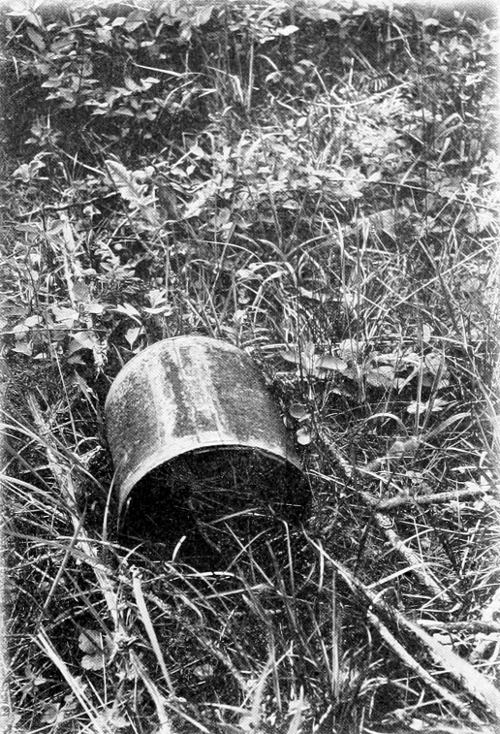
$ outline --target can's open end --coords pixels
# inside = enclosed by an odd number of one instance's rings
[[[245,448],[218,447],[207,450],[186,453],[155,469],[138,482],[130,494],[122,513],[121,536],[126,545],[142,543],[167,560],[173,557],[199,569],[227,568],[244,546],[286,522],[298,525],[306,513],[310,496],[309,489],[303,474],[295,465],[259,451]]]

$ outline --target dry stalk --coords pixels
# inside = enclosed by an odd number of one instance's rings
[[[62,461],[60,454],[57,450],[50,428],[43,416],[40,408],[34,396],[29,394],[28,402],[37,430],[44,443],[50,470],[69,508],[75,536],[75,547],[81,551],[94,572],[100,589],[106,603],[116,632],[120,625],[116,594],[109,576],[109,572],[98,556],[95,546],[82,525],[77,509],[77,494],[72,475],[72,469],[66,461]]]
[[[340,574],[351,590],[359,594],[374,608],[387,619],[408,632],[416,639],[434,660],[440,666],[459,683],[463,691],[479,702],[500,721],[500,691],[469,662],[465,660],[436,640],[417,624],[413,622],[395,607],[391,606],[382,600],[339,562],[333,559],[324,549],[321,544],[309,538],[311,543]]]
[[[29,394],[28,402],[37,430],[44,443],[49,467],[60,490],[68,505],[75,534],[75,547],[81,551],[86,561],[92,568],[114,626],[114,633],[111,641],[112,645],[116,645],[116,640],[128,637],[118,609],[118,599],[114,583],[110,580],[111,572],[100,560],[94,543],[83,527],[77,511],[76,490],[72,475],[72,469],[66,461],[62,461],[50,429],[34,396]],[[130,658],[137,675],[143,682],[154,703],[162,734],[176,734],[165,709],[165,702],[158,689],[151,680],[135,652],[131,649]],[[56,652],[48,638],[41,631],[38,642],[64,675],[65,671],[61,666],[67,667]],[[87,705],[84,709],[89,713]]]
[[[477,661],[484,660],[492,646],[494,651],[488,662],[491,664],[497,660],[500,653],[500,638],[499,631],[494,631],[490,629],[489,632],[482,633],[472,654],[472,660]],[[481,623],[490,625],[495,624],[500,615],[500,589],[497,589],[490,602],[483,610],[481,617]]]
[[[472,713],[467,703],[463,701],[438,682],[434,678],[404,647],[394,636],[380,618],[372,611],[369,609],[367,615],[369,620],[378,631],[387,644],[406,666],[422,679],[427,685],[445,701],[453,706],[460,714],[468,719],[475,724],[482,724],[481,720]]]
[[[473,619],[471,620],[466,620],[443,622],[432,620],[419,620],[419,624],[423,627],[433,629],[439,629],[449,633],[458,632],[464,632],[470,634],[500,634],[500,623]]]
[[[427,567],[426,563],[417,553],[410,549],[400,537],[394,528],[394,521],[381,512],[380,501],[364,490],[356,489],[357,493],[368,506],[374,510],[374,519],[378,526],[383,532],[394,549],[406,562],[421,583],[432,593],[433,597],[442,599],[445,603],[453,603],[446,591]],[[351,479],[356,472],[360,471],[371,474],[381,466],[381,459],[376,459],[364,468],[352,467],[330,442],[325,443],[326,447],[338,466],[340,466],[347,478]]]
[[[463,500],[479,496],[484,494],[489,490],[485,487],[476,486],[478,487],[430,494],[422,496],[400,496],[378,501],[377,507],[380,512],[388,512],[401,506],[410,505],[428,505]]]
[[[447,603],[451,603],[451,599],[446,591],[439,583],[435,577],[428,568],[426,563],[416,552],[409,548],[394,529],[394,521],[381,512],[374,512],[374,518],[378,526],[384,533],[394,549],[408,564],[419,581],[431,591],[436,598],[440,598]]]

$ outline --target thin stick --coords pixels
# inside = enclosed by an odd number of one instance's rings
[[[471,634],[500,634],[500,623],[490,622],[472,619],[474,620],[463,620],[459,621],[443,622],[432,620],[419,620],[419,625],[425,628],[443,630],[450,633],[457,632],[463,632]]]
[[[417,553],[407,546],[395,530],[393,520],[380,512],[374,512],[374,518],[379,528],[383,531],[393,548],[399,555],[405,559],[412,571],[422,584],[428,588],[436,598],[440,598],[446,602],[451,603],[451,599],[445,589],[441,586],[436,578],[429,570],[426,563]]]
[[[436,681],[432,675],[412,656],[394,636],[378,616],[373,611],[368,610],[367,614],[368,618],[372,624],[378,631],[387,644],[406,666],[412,670],[417,675],[444,700],[446,701],[459,711],[461,715],[469,719],[476,724],[483,723],[470,711],[470,707],[446,688]]]
[[[134,595],[141,618],[149,638],[150,642],[171,695],[174,695],[174,690],[171,679],[166,666],[165,662],[147,607],[142,590],[141,580],[137,570],[133,568],[132,587]]]
[[[380,511],[380,501],[364,490],[357,489],[357,493],[369,507],[373,509],[375,522],[385,535],[394,549],[406,562],[423,586],[427,587],[435,598],[439,598],[448,603],[452,601],[447,592],[440,584],[434,575],[430,572],[422,558],[404,543],[394,528],[394,522]],[[327,449],[347,477],[351,479],[355,471],[360,471],[357,467],[353,469],[343,457],[339,455],[334,446],[330,443],[323,441]],[[370,473],[381,465],[378,459],[365,466],[364,471]]]
[[[352,590],[357,592],[375,608],[399,627],[411,633],[413,637],[417,639],[439,665],[460,684],[463,690],[485,707],[500,720],[500,691],[470,663],[437,641],[418,625],[410,620],[396,608],[389,605],[382,600],[339,562],[333,559],[324,549],[321,543],[309,538],[309,542],[318,550],[333,567],[337,569],[344,580]]]
[[[407,505],[428,505],[463,500],[479,496],[487,493],[489,488],[477,486],[477,487],[430,494],[421,496],[400,496],[379,501],[376,506],[380,512],[385,512]]]

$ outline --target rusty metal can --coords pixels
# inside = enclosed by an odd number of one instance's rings
[[[197,335],[171,337],[151,345],[131,359],[118,374],[111,387],[105,405],[106,429],[114,465],[120,515],[126,513],[133,488],[144,485],[145,477],[172,460],[182,456],[227,449],[252,451],[292,469],[292,473],[300,472],[300,462],[293,449],[278,408],[252,359],[240,349],[224,341]]]

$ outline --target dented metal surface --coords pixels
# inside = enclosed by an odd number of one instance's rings
[[[186,452],[229,446],[255,449],[300,468],[300,463],[291,446],[280,414],[252,360],[240,349],[223,341],[201,336],[181,336],[163,340],[145,349],[126,364],[112,384],[105,405],[107,434],[115,468],[120,511],[134,486],[146,475],[162,464]]]

